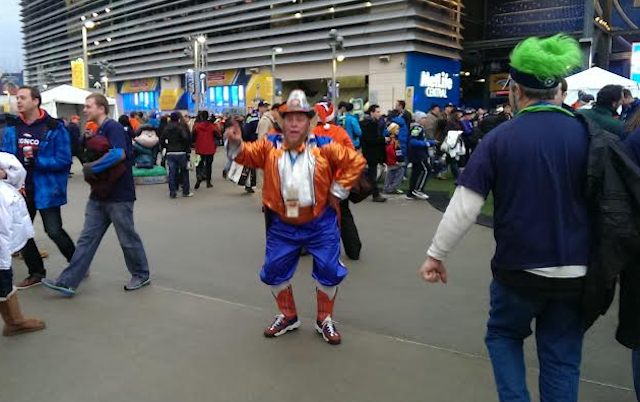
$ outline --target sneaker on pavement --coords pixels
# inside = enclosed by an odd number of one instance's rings
[[[414,191],[413,194],[417,197],[424,200],[428,200],[429,198],[429,196],[419,191]]]
[[[297,316],[291,319],[287,319],[283,314],[277,314],[275,318],[274,322],[268,327],[264,330],[264,336],[270,338],[278,337],[286,333],[286,332],[295,330],[300,327],[301,324],[297,317]]]
[[[250,194],[251,194],[255,193],[254,189],[250,187],[245,187],[245,191]]]
[[[132,277],[130,281],[124,286],[125,291],[133,291],[141,288],[150,284],[150,278],[143,279],[141,278],[136,277]]]
[[[418,198],[417,196],[412,193],[406,193],[404,197],[405,199],[410,200],[417,200]]]
[[[43,286],[61,293],[68,296],[74,296],[76,292],[74,288],[60,284],[53,280],[44,278],[42,281]]]
[[[387,198],[383,197],[379,195],[379,196],[373,198],[372,201],[375,202],[379,203],[383,203],[387,201]]]
[[[326,316],[328,317],[322,322],[316,321],[316,329],[318,333],[322,335],[323,339],[328,343],[332,345],[337,345],[341,343],[341,337],[335,326],[335,324],[332,320],[330,316]]]
[[[212,188],[213,186],[213,184],[209,182],[206,184],[206,188]]]
[[[31,275],[22,281],[18,283],[16,287],[21,290],[27,289],[32,287],[35,286],[40,285],[43,279],[42,277],[36,276]]]
[[[183,194],[183,197],[188,198],[192,197],[195,195],[193,194],[195,193],[191,192],[187,194]]]
[[[395,194],[401,195],[405,194],[405,192],[399,189],[398,188],[395,192]]]

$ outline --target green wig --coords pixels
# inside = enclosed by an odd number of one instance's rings
[[[582,54],[578,42],[574,39],[564,34],[557,34],[547,38],[529,37],[517,45],[510,55],[511,67],[523,73],[532,75],[540,79],[549,78],[554,78],[558,79],[566,77],[571,71],[581,66],[582,58]]]

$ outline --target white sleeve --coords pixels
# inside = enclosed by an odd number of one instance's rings
[[[6,181],[15,188],[19,189],[23,187],[27,172],[19,161],[14,155],[4,152],[0,152],[0,168],[4,170],[7,175]]]
[[[13,222],[13,218],[8,200],[4,197],[0,190],[0,270],[5,270],[10,269],[11,265],[12,252],[11,247],[11,226]]]
[[[453,195],[430,246],[427,252],[429,256],[441,261],[447,257],[475,222],[485,201],[481,195],[469,189],[462,186],[458,186]]]

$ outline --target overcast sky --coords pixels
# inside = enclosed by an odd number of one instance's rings
[[[2,12],[0,12],[0,72],[18,72],[22,70],[23,66],[23,58],[21,24],[19,17],[19,0],[0,0]]]

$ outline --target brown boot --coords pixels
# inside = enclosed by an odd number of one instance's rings
[[[3,336],[12,336],[41,330],[45,328],[45,323],[39,319],[26,318],[21,314],[17,295],[15,293],[5,301],[0,303],[0,314],[5,324],[3,331]]]

